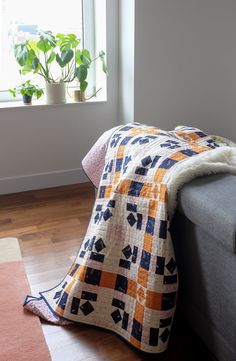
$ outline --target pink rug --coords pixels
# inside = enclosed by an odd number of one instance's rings
[[[0,360],[5,361],[47,361],[51,360],[49,352],[42,330],[41,324],[38,317],[24,309],[22,305],[26,294],[30,292],[30,290],[23,263],[20,256],[18,241],[15,239],[5,239],[0,241],[0,286],[1,296],[0,319]]]

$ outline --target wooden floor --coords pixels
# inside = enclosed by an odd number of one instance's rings
[[[48,289],[58,283],[67,272],[80,246],[88,224],[94,200],[94,191],[89,183],[43,190],[0,196],[0,237],[13,236],[19,238],[27,274],[33,294],[37,295],[38,291]],[[43,329],[52,357],[54,361],[134,361],[149,360],[172,361],[196,361],[202,358],[210,360],[201,342],[197,339],[183,322],[178,318],[173,327],[168,351],[162,355],[145,355],[133,349],[115,335],[106,331],[92,328],[88,326],[78,325],[63,327],[43,323]]]

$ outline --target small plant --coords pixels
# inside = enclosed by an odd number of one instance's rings
[[[13,89],[9,89],[9,91],[15,98],[17,94],[21,94],[25,103],[31,103],[32,98],[34,95],[38,99],[41,97],[44,92],[42,88],[41,88],[36,85],[32,84],[30,80],[27,80],[27,81],[18,86]]]
[[[21,73],[26,74],[32,72],[38,74],[44,78],[47,83],[69,83],[77,79],[79,82],[81,91],[84,93],[88,85],[87,79],[88,71],[92,62],[100,59],[102,63],[102,69],[107,75],[107,67],[105,63],[105,55],[104,51],[101,51],[96,58],[92,59],[90,53],[86,48],[79,49],[80,39],[74,34],[64,34],[60,33],[55,35],[50,31],[42,31],[38,33],[39,37],[37,40],[32,38],[23,43],[14,45],[15,57],[18,63],[21,67]],[[57,69],[55,69],[55,64],[57,65]],[[55,73],[59,73],[56,76]]]

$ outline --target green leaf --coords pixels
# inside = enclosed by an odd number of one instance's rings
[[[14,49],[15,53],[15,57],[17,61],[22,68],[20,72],[21,74],[25,74],[32,71],[37,72],[39,65],[39,60],[34,50],[30,47],[28,41],[24,43],[15,45]]]
[[[56,40],[57,44],[60,48],[60,50],[61,52],[68,51],[68,50],[76,48],[80,42],[80,39],[74,34],[69,34],[67,35],[65,34],[60,33],[56,35]]]
[[[28,42],[29,47],[35,51],[36,53],[38,51],[37,44],[36,40],[32,38],[33,39],[29,39]]]
[[[82,63],[87,67],[89,67],[90,63],[90,62],[82,53],[81,57]]]
[[[27,43],[22,43],[24,44],[19,44],[15,45],[14,50],[14,52],[16,60],[19,64],[19,65],[24,66],[28,61],[28,52]]]
[[[50,51],[52,47],[45,39],[41,38],[37,43],[37,45],[38,49],[45,53],[49,51],[49,49]]]
[[[71,41],[75,41],[77,38],[78,37],[74,34],[68,34],[67,36],[70,40]]]
[[[63,63],[63,66],[66,66],[72,59],[74,55],[73,49],[72,51],[71,49],[67,51],[63,51],[61,54],[61,59]]]
[[[85,81],[85,80],[87,77],[87,72],[88,74],[87,67],[88,66],[86,66],[82,64],[83,65],[81,65],[77,68],[76,68],[75,72],[75,76],[77,77],[80,82],[80,83]]]
[[[108,74],[108,71],[107,66],[105,62],[105,53],[104,51],[100,51],[99,56],[102,63],[102,69],[105,74]]]
[[[80,81],[80,90],[83,92],[85,92],[86,89],[88,85],[89,84],[85,81]]]
[[[43,89],[37,89],[35,94],[37,99],[39,99],[42,95],[44,93]]]
[[[25,64],[27,65],[23,66],[20,72],[22,73],[20,74],[24,74],[23,75],[28,73],[32,71],[32,66],[29,64]]]
[[[80,55],[79,52],[77,56],[78,60],[77,63],[79,64],[83,64],[88,67],[89,67],[89,66],[91,62],[91,57],[89,51],[86,49],[82,49],[84,50],[80,51]],[[79,55],[79,59],[78,57]]]
[[[32,63],[33,59],[36,58],[37,58],[37,56],[34,50],[30,48],[28,48],[28,62],[31,63]]]
[[[65,36],[63,33],[58,33],[57,35],[56,33],[56,38],[63,40]]]
[[[71,46],[72,48],[76,48],[79,44],[80,43],[80,39],[78,38],[74,38],[76,39],[71,39]]]
[[[78,49],[78,51],[77,49],[75,55],[76,59],[76,63],[79,65],[81,65],[83,63],[81,59],[82,52],[80,52],[82,51]]]
[[[60,67],[61,67],[65,66],[63,65],[63,61],[61,59],[58,53],[56,55],[56,60]]]
[[[62,52],[67,51],[71,48],[71,44],[66,41],[63,41],[60,46],[60,51]]]
[[[48,64],[52,63],[56,56],[55,52],[53,50],[50,54],[49,58],[47,60],[47,64]]]
[[[52,32],[50,31],[39,31],[40,39],[44,40],[45,42],[53,48],[56,47],[56,39]]]
[[[39,59],[36,57],[35,56],[32,60],[32,69],[37,70],[39,66]]]
[[[20,86],[25,87],[33,87],[34,85],[30,83],[30,80],[28,80]]]
[[[8,92],[14,96],[12,97],[16,97],[16,88],[12,89],[9,89]]]
[[[90,53],[87,49],[83,49],[82,51],[82,55],[86,58],[89,63],[91,63],[91,57]]]
[[[99,56],[102,57],[106,56],[105,55],[105,52],[103,50],[99,52]]]

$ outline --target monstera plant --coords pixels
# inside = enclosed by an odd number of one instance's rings
[[[48,96],[48,103],[55,102],[61,103],[65,102],[65,83],[69,83],[75,80],[78,80],[81,92],[85,92],[88,86],[87,77],[89,69],[92,63],[98,59],[101,60],[103,73],[107,74],[107,67],[105,61],[105,55],[104,51],[100,51],[97,57],[92,59],[89,50],[80,47],[80,39],[74,34],[65,34],[59,33],[55,35],[50,31],[40,31],[37,39],[33,38],[28,40],[23,43],[16,44],[14,47],[14,52],[16,60],[21,67],[20,74],[34,73],[39,75],[45,79],[46,85],[46,93]],[[55,99],[53,101],[51,91],[53,87]]]

